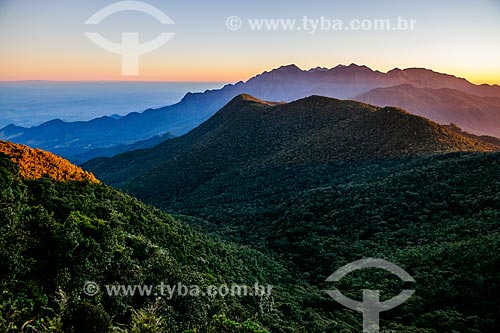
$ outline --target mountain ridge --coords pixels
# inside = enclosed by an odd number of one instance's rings
[[[266,102],[243,95],[236,97],[207,121],[187,134],[164,142],[152,148],[124,153],[111,158],[100,158],[84,163],[84,167],[98,175],[104,182],[130,191],[147,202],[153,192],[158,198],[165,194],[159,188],[169,188],[172,192],[185,191],[215,174],[236,168],[302,165],[338,161],[359,160],[439,154],[454,152],[491,152],[499,150],[498,146],[463,136],[445,127],[399,109],[387,107],[381,108],[354,101],[345,101],[319,96],[312,96],[286,104]]]
[[[9,140],[47,150],[72,160],[81,160],[86,151],[91,149],[130,144],[169,132],[175,135],[182,135],[199,125],[236,96],[242,93],[246,93],[264,100],[288,102],[312,95],[319,95],[342,99],[352,99],[375,88],[385,88],[406,83],[419,88],[450,88],[485,98],[500,97],[500,86],[477,86],[462,78],[425,69],[394,69],[385,73],[362,66],[352,64],[348,66],[338,66],[323,70],[303,70],[295,65],[286,65],[257,75],[244,82],[226,85],[220,89],[207,90],[202,93],[187,93],[179,103],[157,109],[149,109],[140,113],[134,112],[118,119],[107,117],[97,118],[87,122],[62,122],[52,123],[49,131],[46,124],[30,128],[11,126],[0,129],[0,139]],[[447,122],[462,126],[455,118]],[[475,134],[494,135],[489,132],[478,133],[476,129]],[[412,108],[405,108],[412,112]],[[400,107],[404,105],[394,105]]]
[[[394,105],[411,111],[412,114],[424,117],[443,125],[456,124],[467,132],[478,135],[487,135],[496,137],[500,137],[500,98],[496,97],[480,97],[450,88],[419,88],[409,84],[403,84],[395,86],[376,88],[355,97],[356,100],[382,107],[388,105]]]

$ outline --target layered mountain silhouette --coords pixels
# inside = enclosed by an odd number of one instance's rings
[[[278,167],[285,168],[294,165],[303,165],[353,160],[371,160],[385,158],[427,155],[456,152],[489,152],[498,150],[500,146],[462,135],[451,129],[393,107],[381,108],[354,101],[343,101],[325,97],[313,96],[285,104],[266,102],[244,94],[238,96],[208,120],[186,135],[165,141],[154,148],[129,152],[110,158],[100,158],[87,162],[84,167],[93,172],[102,180],[108,184],[127,189],[139,197],[149,202],[165,199],[175,194],[192,190],[215,175],[237,169]]]
[[[0,130],[0,139],[8,140],[48,150],[68,158],[73,161],[82,161],[99,154],[101,148],[110,148],[127,145],[169,132],[175,135],[182,135],[199,125],[236,96],[245,92],[264,100],[288,102],[312,95],[319,95],[336,98],[368,101],[381,106],[390,105],[404,108],[411,113],[428,116],[432,120],[442,124],[454,123],[460,127],[479,135],[499,136],[500,120],[500,86],[475,85],[461,78],[424,69],[414,68],[401,70],[395,69],[385,73],[374,71],[367,67],[352,64],[348,66],[340,65],[331,69],[319,68],[304,71],[294,65],[283,66],[279,68],[256,76],[247,81],[227,85],[221,89],[206,91],[202,93],[189,93],[177,104],[157,109],[152,109],[139,113],[132,113],[122,118],[103,117],[85,122],[64,122],[60,120],[54,120],[32,128],[26,128],[10,125]],[[447,94],[440,89],[451,89]],[[401,90],[404,96],[397,95]]]
[[[27,179],[38,179],[47,176],[58,181],[88,181],[94,183],[100,183],[93,174],[85,171],[66,160],[49,152],[38,149],[33,149],[27,146],[16,144],[10,142],[0,141],[0,155],[6,155],[13,162],[19,166],[19,172],[22,178]]]
[[[465,131],[475,134],[486,134],[500,138],[500,126],[499,122],[500,108],[500,98],[496,97],[481,97],[460,91],[455,89],[443,88],[439,89],[425,88],[418,88],[408,84],[384,88],[377,88],[363,94],[356,96],[356,100],[379,106],[393,105],[408,110],[413,114],[425,117],[441,124],[448,124],[452,123],[456,124]]]

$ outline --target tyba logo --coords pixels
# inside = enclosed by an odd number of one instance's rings
[[[122,37],[121,44],[115,43],[108,40],[96,32],[85,32],[85,34],[93,43],[110,52],[121,55],[122,59],[122,75],[135,76],[139,74],[139,56],[153,51],[159,48],[169,41],[174,35],[174,33],[168,32],[163,32],[155,39],[142,44],[139,43],[139,32],[123,32]],[[162,24],[174,24],[174,22],[164,13],[157,8],[143,2],[135,1],[121,1],[102,8],[88,19],[85,23],[87,25],[96,25],[109,16],[124,11],[136,11],[146,13],[158,20]]]

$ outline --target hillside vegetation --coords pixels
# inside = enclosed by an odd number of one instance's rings
[[[438,125],[395,108],[379,108],[356,102],[342,101],[315,96],[288,104],[267,103],[243,94],[198,128],[185,136],[168,140],[151,149],[140,150],[88,163],[101,179],[120,186],[162,210],[148,206],[119,191],[92,181],[55,180],[49,173],[37,179],[22,176],[23,160],[0,154],[0,286],[0,330],[7,332],[88,332],[263,333],[267,332],[310,333],[360,332],[362,315],[340,306],[325,291],[337,287],[351,298],[360,299],[362,289],[381,290],[383,300],[393,297],[403,289],[414,289],[417,293],[401,306],[381,315],[382,330],[417,333],[497,333],[500,322],[500,158],[495,141],[461,133],[460,129]],[[106,285],[156,285],[162,282],[169,285],[272,284],[273,295],[254,297],[203,296],[143,297],[108,296],[102,288]],[[326,278],[344,264],[367,257],[387,259],[406,270],[417,281],[409,286],[391,275],[373,270],[353,273],[334,285],[325,282]],[[84,294],[83,285],[94,280],[101,289],[94,297]],[[45,170],[49,162],[57,172],[58,166],[42,158],[31,160],[35,170]]]
[[[54,180],[65,181],[89,181],[95,183],[99,182],[92,173],[86,172],[79,167],[72,164],[68,161],[51,153],[38,149],[33,149],[27,146],[4,141],[0,141],[0,152],[9,156],[11,160],[19,166],[21,176],[26,179],[38,179],[46,175]]]
[[[87,332],[243,332],[294,331],[293,327],[304,327],[297,320],[303,311],[286,288],[272,296],[236,297],[209,296],[195,297],[173,295],[173,299],[151,296],[110,296],[104,292],[104,285],[157,285],[161,283],[172,286],[182,283],[187,286],[196,285],[205,288],[210,285],[239,284],[283,285],[287,280],[286,269],[278,261],[257,251],[213,239],[197,232],[170,216],[106,186],[86,181],[56,181],[46,177],[35,180],[24,179],[19,172],[19,167],[1,154],[0,159],[0,286],[0,332]],[[82,290],[87,281],[94,281],[102,290],[93,297],[87,296]],[[285,315],[273,307],[274,302],[295,304],[296,310]]]
[[[83,165],[106,183],[129,191],[141,199],[159,206],[171,199],[174,193],[187,192],[220,173],[235,169],[251,167],[284,167],[337,161],[364,160],[397,157],[429,155],[456,152],[488,152],[498,150],[498,146],[467,137],[423,118],[411,115],[402,110],[394,108],[380,108],[353,101],[342,101],[324,97],[314,96],[286,104],[273,104],[261,101],[249,95],[240,95],[202,125],[184,136],[170,140],[150,149],[133,151],[109,159],[103,158],[93,160]]]
[[[324,281],[334,271],[345,264],[366,257],[383,258],[400,265],[414,277],[416,294],[402,306],[382,315],[384,328],[398,332],[496,333],[500,324],[500,183],[500,157],[494,140],[489,144],[479,137],[465,134],[452,127],[444,127],[394,108],[379,108],[360,103],[313,97],[288,104],[271,105],[247,96],[240,96],[195,130],[151,149],[132,152],[109,159],[95,160],[86,165],[106,182],[119,186],[166,211],[184,215],[183,220],[201,231],[257,249],[281,260],[306,283],[308,292],[294,291],[306,295],[302,305],[320,315],[306,325],[309,332],[330,332],[316,325],[332,314],[336,324],[327,326],[331,332],[355,332],[360,330],[360,315],[333,303],[320,292],[332,287]],[[398,293],[403,287],[388,276],[367,273],[350,275],[341,285],[351,297],[360,299],[360,289],[380,289],[387,298]]]

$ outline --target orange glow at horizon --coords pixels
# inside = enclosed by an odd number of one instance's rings
[[[391,0],[365,1],[363,6],[339,0],[321,1],[312,6],[305,3],[288,6],[286,2],[255,1],[251,2],[198,2],[194,8],[191,2],[150,0],[151,4],[170,15],[175,23],[166,30],[176,33],[173,39],[163,46],[139,57],[140,76],[121,76],[121,57],[96,45],[85,36],[85,32],[95,29],[108,40],[118,42],[124,31],[138,31],[142,43],[155,38],[164,28],[155,20],[141,13],[116,13],[92,28],[83,23],[103,6],[103,1],[1,1],[0,19],[0,81],[40,80],[57,81],[152,81],[175,82],[232,82],[245,81],[262,72],[293,63],[305,70],[318,66],[331,68],[337,65],[354,63],[384,72],[397,68],[420,67],[465,78],[476,84],[500,84],[500,47],[497,34],[500,28],[498,0],[488,0],[471,3],[464,1],[453,2],[453,11],[442,2],[431,0],[404,2]],[[348,21],[354,17],[368,19],[402,17],[416,19],[417,25],[413,31],[317,31],[313,33],[302,31],[253,31],[244,19],[269,17],[299,19],[306,14],[312,18],[324,17]],[[225,22],[230,15],[242,15],[244,24],[238,31],[229,30]]]
[[[36,64],[28,59],[16,58],[16,64],[24,63],[24,66],[8,66],[5,61],[0,66],[0,81],[24,81],[33,80],[56,81],[139,81],[180,82],[223,82],[234,83],[247,80],[256,75],[290,63],[285,63],[268,66],[261,66],[257,65],[241,67],[237,65],[205,68],[201,65],[195,66],[170,66],[166,64],[142,64],[139,76],[122,76],[119,58],[111,56],[106,62],[101,59],[87,62],[82,66],[78,59],[67,58],[65,62],[61,63],[47,58],[41,63]],[[481,84],[500,85],[500,72],[494,72],[486,70],[469,71],[461,70],[457,68],[441,69],[425,67],[438,72],[449,74],[464,78],[475,84]],[[371,69],[385,72],[393,68],[379,68],[368,65]],[[303,66],[296,64],[304,70],[318,66]],[[413,67],[424,67],[426,66],[409,66]]]
[[[0,68],[0,81],[17,81],[34,80],[57,81],[140,81],[179,82],[220,82],[235,83],[239,81],[246,81],[257,74],[277,68],[283,65],[294,63],[304,70],[318,66],[331,68],[341,63],[347,65],[354,62],[360,65],[366,65],[372,69],[386,72],[394,68],[424,67],[439,72],[465,78],[475,84],[500,84],[500,67],[496,70],[492,70],[484,62],[480,68],[465,67],[459,63],[450,62],[445,66],[438,66],[438,63],[430,62],[415,65],[416,59],[407,59],[401,64],[393,64],[386,62],[376,64],[370,63],[369,59],[360,58],[351,60],[347,56],[334,62],[324,56],[319,56],[317,60],[285,58],[278,60],[255,59],[249,66],[250,59],[240,62],[234,58],[228,57],[220,59],[212,55],[206,55],[203,63],[194,55],[182,57],[178,55],[147,55],[140,58],[140,76],[121,76],[121,60],[119,56],[95,50],[81,50],[77,53],[42,53],[35,56],[29,52],[6,52],[1,55]],[[242,67],[241,63],[247,64]]]
[[[184,61],[185,65],[179,65],[179,61],[173,61],[162,59],[146,59],[140,62],[140,76],[121,76],[121,60],[119,56],[105,54],[98,56],[94,54],[73,56],[69,55],[64,55],[64,61],[59,57],[48,54],[42,55],[35,62],[32,55],[23,55],[3,54],[0,63],[0,81],[18,81],[33,80],[56,81],[154,81],[177,82],[237,82],[241,80],[245,81],[253,76],[271,68],[261,68],[257,66],[246,66],[242,68],[235,63],[231,64],[226,63],[220,66],[205,66],[201,64],[193,64],[189,61]]]

